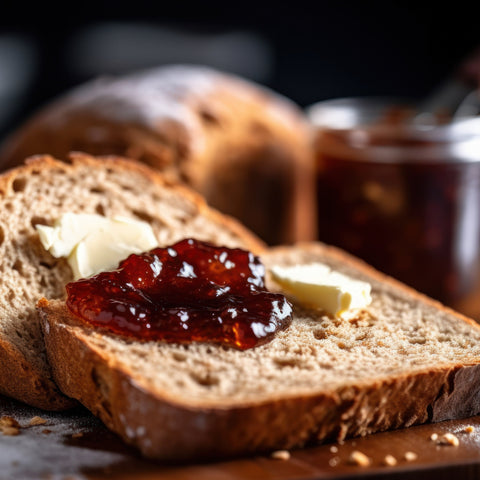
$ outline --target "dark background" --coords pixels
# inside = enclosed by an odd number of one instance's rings
[[[31,4],[7,2],[0,17],[0,112],[3,104],[4,112],[0,119],[0,138],[13,129],[40,105],[69,88],[97,75],[123,73],[133,69],[175,62],[202,63],[237,73],[267,85],[305,106],[319,100],[343,96],[382,95],[422,98],[453,73],[464,58],[480,45],[480,17],[474,3],[454,2],[449,3],[384,1],[331,1],[311,3],[291,1],[283,5],[279,2],[150,2],[140,1],[120,2],[88,1],[83,3],[67,1],[54,7],[39,1]],[[15,48],[9,62],[1,63],[8,55],[2,47],[2,42]],[[102,33],[106,25],[110,33],[106,42]],[[5,95],[1,95],[2,76]]]

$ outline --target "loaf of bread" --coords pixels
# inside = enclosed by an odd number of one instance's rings
[[[363,310],[352,312],[342,317],[333,317],[297,304],[291,326],[278,334],[272,342],[246,351],[241,351],[207,343],[180,344],[136,341],[89,327],[70,314],[64,302],[43,299],[39,303],[48,357],[58,386],[67,395],[77,399],[104,421],[106,425],[148,457],[173,461],[226,457],[300,447],[304,445],[413,425],[424,422],[466,417],[480,412],[480,326],[336,249],[319,244],[305,244],[292,247],[279,247],[261,255],[267,267],[321,262],[346,275],[369,282],[372,287],[372,304]],[[271,289],[279,288],[270,281]]]
[[[27,165],[5,173],[0,178],[0,293],[0,393],[44,409],[62,409],[71,405],[72,401],[60,393],[51,377],[35,306],[40,297],[59,298],[64,296],[65,284],[73,279],[72,271],[66,260],[55,258],[42,247],[35,227],[38,224],[50,225],[63,213],[95,213],[109,217],[119,215],[146,221],[151,225],[160,245],[170,243],[195,234],[197,238],[232,246],[239,246],[260,252],[264,244],[235,221],[208,208],[200,196],[186,188],[174,184],[144,165],[116,158],[95,159],[85,155],[78,155],[71,158],[71,164],[44,157],[32,158]]]
[[[114,79],[103,79],[88,83],[68,93],[39,112],[8,140],[0,153],[0,165],[7,167],[21,163],[28,155],[46,153],[64,159],[70,151],[81,151],[96,155],[121,155],[136,159],[164,172],[169,177],[183,181],[202,194],[210,205],[238,219],[268,243],[276,244],[315,239],[314,181],[309,128],[300,110],[290,101],[266,89],[247,81],[203,67],[185,66],[168,66]]]

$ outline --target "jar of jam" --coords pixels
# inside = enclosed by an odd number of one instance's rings
[[[409,106],[378,99],[340,99],[319,103],[310,108],[309,115],[315,127],[315,145],[317,164],[318,227],[320,240],[338,246],[363,259],[380,270],[480,321],[480,116],[453,120],[445,116],[420,114]]]

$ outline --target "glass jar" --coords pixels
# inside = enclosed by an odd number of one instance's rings
[[[457,120],[421,115],[407,105],[380,99],[341,99],[319,103],[309,109],[310,118],[316,128],[315,144],[318,185],[317,197],[319,239],[347,250],[388,274],[480,321],[480,117],[471,117]]]

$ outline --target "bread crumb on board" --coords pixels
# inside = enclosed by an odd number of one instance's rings
[[[338,451],[338,447],[336,445],[332,445],[330,448],[330,452],[333,453],[337,453]]]
[[[14,436],[19,435],[20,431],[20,429],[19,428],[11,427],[2,427],[0,430],[1,433],[6,436]]]
[[[79,433],[75,433],[71,435],[71,438],[74,439],[80,438],[84,436],[83,432],[77,432]]]
[[[459,439],[454,434],[450,433],[447,433],[440,437],[438,442],[440,445],[444,445],[458,447],[459,445]]]
[[[0,418],[0,428],[7,427],[11,427],[20,428],[20,425],[17,420],[16,421],[13,417],[7,416],[3,416],[1,417]]]
[[[39,416],[35,416],[31,418],[28,424],[30,426],[37,426],[44,425],[48,422],[45,419]]]
[[[351,452],[351,453],[348,460],[348,463],[359,466],[363,467],[367,467],[371,464],[371,460],[368,456],[361,452],[357,450],[355,450]]]
[[[410,462],[414,461],[418,459],[418,455],[416,453],[411,451],[406,451],[404,455],[404,459],[408,462]]]
[[[290,452],[287,450],[278,450],[271,453],[271,458],[278,460],[289,460],[291,456]]]
[[[389,454],[387,454],[384,458],[382,463],[387,466],[393,466],[397,465],[397,459],[393,456]]]
[[[0,419],[0,433],[6,436],[17,436],[20,432],[20,425],[17,420],[12,417],[8,416],[2,416]]]
[[[329,466],[334,467],[336,467],[340,462],[340,457],[336,456],[335,456],[328,460]]]
[[[470,434],[474,433],[475,431],[475,427],[473,425],[469,425],[465,427],[464,432]]]
[[[457,436],[452,433],[448,432],[440,436],[436,433],[434,433],[430,436],[430,440],[434,442],[438,445],[445,446],[451,446],[458,447],[459,445],[459,440]]]

